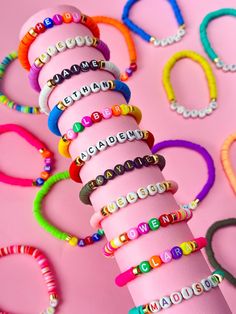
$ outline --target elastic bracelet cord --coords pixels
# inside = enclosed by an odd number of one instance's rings
[[[176,1],[177,0],[170,0],[168,1],[170,4],[174,12],[179,28],[176,35],[167,37],[166,39],[159,39],[149,34],[136,24],[129,18],[131,8],[132,8],[134,4],[138,2],[140,0],[128,0],[123,10],[122,19],[124,23],[128,28],[139,36],[144,40],[154,45],[155,47],[160,46],[164,47],[165,46],[172,44],[181,40],[181,38],[186,34],[184,21],[179,7]]]
[[[212,266],[213,267],[218,271],[219,271],[223,272],[226,279],[235,287],[236,287],[236,277],[234,276],[219,263],[215,256],[215,253],[213,249],[213,245],[212,244],[214,235],[219,229],[223,229],[227,227],[234,226],[236,225],[236,218],[228,218],[230,219],[221,220],[216,222],[212,225],[210,227],[207,231],[207,232],[206,236],[208,245],[207,245],[206,249],[206,253],[209,261]]]
[[[5,248],[0,248],[0,258],[10,255],[17,254],[24,254],[32,256],[36,261],[40,269],[46,285],[49,297],[49,307],[42,313],[55,313],[57,307],[59,303],[59,300],[56,286],[56,282],[55,277],[51,269],[48,261],[45,255],[38,249],[31,246],[25,245],[11,245],[13,246],[3,247]],[[7,312],[1,311],[1,313],[5,313]]]
[[[203,147],[197,144],[184,140],[167,140],[161,142],[154,145],[152,149],[152,153],[156,153],[163,149],[171,147],[181,147],[189,149],[195,151],[201,155],[204,159],[206,163],[207,167],[208,175],[207,181],[204,185],[200,192],[196,195],[194,200],[188,204],[184,205],[184,208],[189,208],[193,210],[197,207],[199,203],[203,201],[203,200],[207,195],[211,189],[215,181],[215,169],[214,162],[211,156],[207,150]]]
[[[48,122],[48,126],[51,132],[58,136],[62,136],[58,127],[58,123],[60,118],[66,109],[71,106],[75,102],[86,96],[88,96],[92,93],[95,93],[103,91],[113,91],[121,93],[124,97],[126,102],[129,103],[130,98],[131,94],[129,87],[124,83],[118,80],[112,80],[108,81],[95,82],[90,85],[86,85],[81,87],[79,91],[74,91],[71,96],[65,97],[63,101],[59,102],[52,110],[49,115]]]
[[[221,151],[221,160],[224,171],[233,190],[236,195],[236,177],[234,173],[234,169],[230,160],[230,149],[232,145],[236,140],[236,133],[233,134],[227,137],[222,146]]]
[[[74,23],[80,23],[88,27],[93,34],[93,36],[99,38],[100,36],[99,30],[96,24],[89,16],[83,15],[79,11],[74,13],[66,12],[61,15],[56,13],[52,18],[48,17],[44,19],[43,23],[38,23],[28,31],[26,35],[21,40],[18,48],[19,60],[21,64],[26,70],[30,71],[30,64],[28,60],[28,53],[31,45],[39,35],[45,32],[46,30],[61,24],[64,23],[68,24],[73,22]]]
[[[223,281],[224,277],[224,273],[220,271],[214,271],[210,276],[192,284],[189,286],[183,287],[181,290],[175,291],[168,296],[164,296],[158,299],[159,300],[154,300],[146,304],[133,308],[129,310],[129,314],[139,314],[156,313],[162,310],[164,310],[174,305],[180,304],[184,300],[189,300],[194,296],[198,296],[215,288]]]
[[[61,230],[53,225],[43,216],[42,209],[42,203],[45,197],[56,183],[64,180],[69,179],[69,175],[68,170],[64,172],[58,173],[50,177],[44,185],[37,194],[34,200],[33,211],[34,216],[38,223],[44,230],[48,232],[54,237],[67,242],[72,246],[84,247],[84,246],[92,244],[99,241],[103,238],[104,232],[101,228],[97,232],[90,236],[87,236],[84,238],[77,237]]]
[[[11,109],[16,110],[16,111],[28,114],[38,114],[40,113],[40,109],[39,107],[35,107],[19,104],[8,98],[4,93],[0,91],[0,104],[2,104],[6,106]],[[0,80],[3,80],[5,73],[5,72],[10,64],[15,60],[18,58],[18,53],[15,51],[14,51],[10,53],[1,61],[0,66]]]
[[[53,165],[53,153],[48,150],[45,145],[38,138],[28,131],[22,127],[18,125],[14,124],[6,124],[4,125],[0,125],[0,134],[2,134],[10,132],[14,132],[24,139],[32,146],[36,148],[44,159],[44,171],[41,172],[40,176],[35,180],[31,179],[27,179],[12,177],[0,171],[0,182],[6,183],[6,184],[22,186],[26,187],[31,186],[39,186],[43,185],[45,181],[49,178]]]
[[[30,69],[29,76],[29,80],[32,88],[39,92],[42,90],[39,84],[38,79],[40,72],[45,64],[48,63],[53,56],[68,49],[71,49],[77,47],[82,47],[86,46],[95,48],[102,53],[106,61],[101,61],[100,60],[101,64],[95,64],[96,60],[93,60],[89,63],[85,61],[80,64],[87,63],[89,66],[83,68],[78,65],[73,65],[70,70],[66,69],[62,71],[62,75],[58,74],[53,77],[60,76],[60,81],[56,85],[61,83],[64,79],[68,79],[73,75],[82,72],[86,72],[91,69],[92,70],[107,68],[108,72],[110,68],[111,68],[115,74],[118,73],[115,78],[120,79],[120,74],[119,70],[114,64],[110,65],[105,63],[110,59],[110,51],[107,45],[102,41],[96,38],[88,36],[78,36],[74,38],[69,38],[64,41],[60,41],[55,45],[48,47],[47,52],[42,53],[39,57],[35,60]]]
[[[162,79],[163,85],[168,99],[170,103],[170,109],[181,115],[185,118],[204,118],[212,113],[218,107],[217,100],[217,87],[215,77],[210,65],[207,60],[197,53],[189,50],[184,50],[186,51],[181,51],[174,54],[168,61],[165,65],[163,70]],[[209,105],[204,108],[200,109],[188,109],[183,106],[179,104],[176,98],[174,90],[171,84],[170,77],[170,73],[176,62],[184,58],[188,58],[199,64],[202,68],[205,74],[208,84],[210,99]]]
[[[215,63],[216,67],[216,68],[221,69],[225,72],[235,72],[236,70],[236,64],[231,64],[229,65],[223,62],[216,53],[213,48],[209,40],[207,32],[208,25],[209,25],[211,21],[220,17],[228,15],[231,16],[236,17],[236,9],[232,8],[225,8],[218,10],[210,13],[205,16],[200,26],[200,38],[204,49],[209,58]]]
[[[132,116],[136,121],[138,125],[142,119],[142,114],[139,108],[135,106],[123,104],[121,105],[115,105],[110,108],[108,107],[104,108],[101,112],[96,111],[91,114],[91,116],[84,116],[81,120],[81,122],[74,122],[72,129],[70,129],[63,135],[59,141],[58,146],[58,150],[61,155],[67,158],[71,158],[69,150],[70,145],[72,141],[78,137],[79,133],[81,133],[88,128],[99,122],[110,119],[110,118],[115,117],[127,116]]]
[[[130,64],[128,68],[125,70],[123,74],[121,74],[121,80],[124,81],[128,80],[128,78],[132,76],[133,72],[137,71],[137,58],[135,45],[129,29],[122,23],[120,21],[113,18],[102,16],[94,16],[93,19],[97,24],[101,23],[103,24],[107,24],[113,26],[118,30],[120,31],[124,38],[127,46],[130,60]]]
[[[116,165],[113,169],[107,169],[102,175],[98,175],[94,180],[91,180],[83,186],[81,190],[79,195],[81,202],[87,205],[91,205],[90,196],[98,187],[103,186],[116,177],[122,175],[127,172],[133,171],[135,169],[140,169],[144,167],[154,166],[158,166],[161,171],[165,166],[165,159],[162,155],[154,154],[152,155],[147,155],[143,157],[137,157],[133,160],[128,160],[123,163],[125,164],[120,164]]]
[[[164,181],[153,184],[150,184],[146,187],[141,187],[135,192],[130,192],[125,196],[120,196],[114,201],[109,202],[106,206],[103,206],[98,212],[94,212],[90,220],[90,223],[93,228],[101,228],[101,223],[104,219],[109,217],[109,216],[114,214],[121,209],[126,207],[130,204],[133,204],[140,200],[146,199],[147,197],[165,193],[166,192],[170,192],[173,194],[175,194],[178,188],[177,182],[172,181]]]
[[[82,151],[78,157],[72,162],[69,169],[70,177],[72,180],[78,183],[82,183],[80,176],[80,172],[85,163],[98,153],[103,151],[107,149],[108,147],[112,147],[117,144],[122,144],[128,141],[137,141],[141,140],[146,142],[150,149],[153,145],[154,141],[154,138],[151,132],[144,130],[145,131],[138,130],[130,130],[123,132],[118,133],[114,136],[109,136],[105,139],[98,141],[96,145],[90,145],[86,151]]]
[[[200,250],[207,245],[206,239],[204,237],[200,237],[186,242],[181,243],[179,246],[175,246],[169,250],[164,251],[158,255],[154,255],[147,261],[143,261],[138,265],[132,267],[126,271],[117,276],[115,282],[117,286],[121,287],[132,281],[138,277],[151,271],[158,268],[164,264],[166,264],[174,260],[178,260],[183,256],[187,256]],[[187,215],[187,213],[184,214]]]
[[[192,211],[189,209],[182,209],[175,211],[168,214],[165,213],[157,218],[155,217],[151,218],[148,222],[142,222],[136,227],[132,227],[126,232],[124,232],[117,237],[113,238],[113,239],[106,243],[103,249],[103,254],[107,257],[113,257],[115,252],[122,247],[132,241],[136,240],[142,236],[147,234],[152,231],[157,231],[161,227],[165,228],[170,225],[184,221],[188,221],[192,216]],[[145,262],[147,272],[151,270],[152,265],[154,269],[154,264],[150,265],[151,262]],[[118,276],[118,278],[128,277],[122,275],[121,277]],[[142,270],[140,266],[140,273],[142,273]],[[154,256],[151,260],[155,260]],[[160,260],[159,255],[157,260]],[[132,274],[134,269],[132,268]],[[138,269],[135,267],[136,271]],[[130,270],[127,272],[130,273]],[[117,283],[118,284],[119,280]]]
[[[68,69],[63,69],[60,74],[55,74],[52,79],[48,80],[46,84],[43,87],[40,93],[39,98],[39,102],[40,110],[45,113],[48,114],[50,111],[48,104],[48,100],[52,92],[58,85],[63,83],[64,80],[68,80],[74,76],[85,72],[92,71],[101,70],[106,71],[112,74],[115,79],[119,79],[120,75],[119,69],[112,62],[106,61],[102,61],[92,60],[90,61],[83,61],[79,64],[74,64]],[[76,100],[79,95],[75,96],[73,92],[72,96],[73,98],[73,94]]]

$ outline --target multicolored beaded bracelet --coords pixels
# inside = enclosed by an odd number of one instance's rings
[[[228,15],[231,16],[236,17],[236,9],[232,8],[224,8],[210,13],[205,16],[200,26],[200,38],[204,49],[209,58],[215,63],[216,67],[216,68],[221,69],[225,72],[236,72],[236,64],[233,64],[229,65],[223,62],[216,53],[211,45],[208,37],[207,30],[209,23],[213,20],[220,17]]]
[[[43,185],[50,175],[51,169],[52,171],[53,159],[53,153],[49,151],[43,143],[36,137],[31,133],[22,127],[18,125],[14,124],[3,124],[5,125],[0,125],[0,134],[3,134],[9,132],[14,132],[16,133],[24,139],[31,145],[36,148],[44,159],[45,167],[44,165],[44,170],[45,171],[41,172],[40,177],[35,180],[31,179],[27,179],[12,177],[0,171],[0,182],[6,183],[6,184],[22,186],[26,187],[31,186],[39,186]]]
[[[163,47],[174,43],[180,41],[185,34],[186,33],[185,28],[184,20],[179,7],[176,1],[177,0],[170,0],[168,1],[170,4],[174,12],[177,21],[179,26],[179,28],[176,35],[167,37],[168,38],[162,39],[158,39],[155,37],[147,33],[130,19],[129,17],[131,8],[132,8],[134,4],[138,2],[140,0],[128,0],[123,10],[122,19],[125,25],[132,31],[138,35],[144,40],[152,44],[156,47],[160,46]]]
[[[28,31],[26,35],[21,39],[18,50],[19,56],[19,60],[23,67],[24,68],[29,71],[30,69],[30,64],[28,60],[28,52],[31,45],[39,35],[43,33],[48,29],[61,24],[64,23],[68,24],[73,22],[82,24],[89,28],[93,35],[95,37],[99,38],[100,36],[99,30],[96,23],[89,17],[80,13],[79,11],[75,12],[66,12],[61,15],[56,13],[52,18],[48,17],[44,19],[43,23],[38,23]]]
[[[76,246],[83,247],[99,241],[101,240],[104,234],[104,231],[100,229],[95,233],[91,236],[88,236],[84,238],[79,238],[66,232],[65,232],[54,226],[43,216],[42,211],[42,202],[47,194],[56,183],[63,180],[69,179],[69,175],[68,170],[64,172],[58,173],[50,177],[37,194],[34,200],[33,211],[34,216],[40,226],[48,232],[54,237],[67,242],[72,246]]]
[[[40,112],[40,108],[38,107],[27,106],[25,105],[19,104],[10,99],[0,91],[0,103],[7,106],[9,108],[17,111],[20,112],[28,114],[39,114]],[[18,54],[16,51],[12,51],[14,52],[9,53],[2,61],[0,64],[0,79],[3,79],[5,72],[6,71],[8,66],[16,59],[18,58]]]
[[[58,146],[58,150],[61,155],[67,158],[71,158],[69,150],[70,145],[72,141],[78,137],[79,133],[83,132],[86,128],[90,127],[94,124],[104,120],[110,119],[112,117],[124,116],[128,115],[133,117],[139,125],[142,117],[142,113],[138,107],[130,105],[123,104],[121,105],[115,105],[110,108],[106,107],[100,112],[96,111],[91,114],[91,116],[84,116],[81,120],[81,122],[74,122],[72,129],[70,129],[63,135],[59,141]]]
[[[95,155],[100,152],[105,150],[109,147],[112,147],[117,144],[122,144],[127,141],[137,141],[141,140],[146,142],[151,150],[154,142],[154,138],[151,132],[144,130],[142,131],[138,129],[136,130],[129,130],[124,132],[120,132],[113,136],[109,136],[105,139],[98,141],[96,145],[90,145],[86,151],[82,151],[78,157],[72,162],[69,169],[70,177],[72,180],[78,183],[81,183],[80,173],[81,169],[88,160]]]
[[[60,41],[54,46],[49,46],[46,53],[41,54],[34,62],[30,69],[29,76],[30,83],[32,88],[39,92],[42,90],[39,84],[38,79],[40,72],[43,66],[50,61],[51,57],[55,55],[59,52],[64,52],[67,48],[71,49],[75,47],[81,47],[86,46],[95,48],[101,52],[106,60],[110,60],[110,52],[108,46],[102,41],[96,38],[93,38],[89,36],[81,37],[83,36],[78,36],[74,38],[69,38],[65,41]],[[61,83],[64,79],[68,79],[74,74],[79,74],[81,71],[86,72],[90,69],[95,70],[103,67],[98,65],[94,59],[93,62],[89,64],[85,60],[80,67],[79,65],[73,65],[71,70],[67,69],[63,70],[61,75],[60,80],[57,84]],[[115,71],[119,73],[119,76],[115,78],[120,78],[120,74],[118,69],[116,67]],[[61,74],[57,74],[58,77]],[[99,62],[104,62],[103,60]],[[115,67],[113,64],[113,68]]]
[[[61,73],[62,74],[55,74],[52,79],[48,80],[46,84],[43,87],[40,93],[39,98],[39,105],[41,109],[44,113],[49,113],[48,100],[50,95],[57,85],[61,84],[64,80],[70,79],[73,76],[77,75],[81,73],[87,72],[91,70],[94,71],[98,70],[102,70],[110,72],[114,76],[115,80],[120,78],[120,73],[119,69],[111,62],[107,61],[100,60],[102,61],[91,60],[90,62],[86,61],[82,61],[78,66],[78,64],[74,64],[69,68],[71,69],[63,69]]]
[[[57,291],[55,278],[53,274],[48,261],[45,255],[38,249],[31,246],[25,245],[11,245],[13,246],[3,247],[5,248],[0,248],[0,258],[6,256],[16,254],[24,254],[32,256],[35,259],[39,266],[46,285],[49,297],[49,307],[41,313],[44,314],[55,313],[57,307],[59,303],[59,300]],[[1,313],[7,313],[2,311],[1,311]]]
[[[108,81],[94,82],[90,85],[85,85],[80,88],[80,90],[75,90],[71,95],[66,97],[55,106],[52,110],[49,115],[48,122],[48,126],[51,132],[58,136],[62,136],[58,127],[58,122],[60,118],[66,109],[71,106],[75,102],[82,98],[91,94],[92,93],[96,93],[102,91],[106,92],[107,91],[113,91],[120,92],[124,97],[128,104],[130,99],[131,93],[129,87],[124,83],[118,80],[110,80]]]
[[[90,223],[93,228],[101,228],[101,222],[106,218],[118,211],[119,209],[127,207],[130,204],[136,203],[139,200],[145,199],[149,196],[153,196],[157,194],[162,194],[166,192],[170,192],[173,194],[177,192],[178,187],[177,183],[173,181],[164,181],[160,183],[160,182],[154,184],[150,184],[146,187],[141,187],[135,192],[130,192],[125,196],[120,196],[114,201],[109,202],[106,206],[103,206],[98,212],[94,212],[90,220]]]
[[[220,229],[222,229],[231,226],[235,226],[236,224],[236,218],[231,218],[227,219],[215,222],[207,231],[206,237],[207,239],[207,243],[206,252],[208,259],[210,263],[215,269],[219,270],[224,273],[225,278],[235,287],[236,287],[236,277],[234,276],[228,271],[217,261],[212,245],[213,238],[215,233],[216,232]]]
[[[176,260],[180,259],[183,255],[186,256],[190,255],[190,254],[198,251],[206,246],[207,244],[206,238],[200,237],[201,238],[196,238],[190,241],[184,242],[179,245],[180,246],[175,246],[169,250],[164,251],[158,255],[154,255],[147,261],[142,261],[140,264],[133,267],[122,273],[116,277],[115,282],[117,286],[121,287],[132,281],[141,275],[150,272],[150,271],[158,268],[162,265],[171,262],[172,260]],[[158,225],[157,221],[155,221],[155,225]],[[187,212],[184,214],[187,215]]]
[[[142,236],[147,234],[152,231],[157,231],[160,227],[166,227],[173,224],[184,221],[188,221],[192,216],[192,211],[189,209],[179,209],[179,210],[166,214],[167,213],[162,214],[159,218],[153,217],[147,222],[142,222],[136,227],[132,227],[126,232],[124,232],[117,237],[113,238],[113,239],[106,243],[103,249],[103,254],[107,257],[113,257],[115,252],[122,247],[130,242],[135,240]],[[133,272],[133,267],[132,270]]]
[[[204,118],[209,115],[218,107],[217,102],[217,90],[216,81],[212,70],[210,65],[205,58],[193,51],[185,50],[186,51],[181,51],[174,54],[168,61],[165,65],[163,71],[162,80],[164,88],[166,92],[167,97],[170,103],[171,110],[175,111],[180,115],[181,115],[185,118]],[[199,110],[195,109],[190,110],[181,105],[177,102],[175,94],[172,86],[170,80],[170,73],[176,62],[184,58],[188,58],[191,59],[201,65],[201,66],[204,71],[208,84],[210,96],[210,101],[209,105],[205,108]]]
[[[158,166],[161,171],[165,166],[165,159],[162,155],[155,154],[151,155],[147,155],[143,157],[137,157],[133,160],[129,160],[125,161],[123,165],[118,163],[113,169],[108,169],[104,171],[103,175],[98,175],[95,179],[90,181],[84,185],[80,191],[79,197],[82,202],[87,205],[91,205],[90,196],[98,187],[103,186],[109,181],[114,179],[116,177],[122,175],[126,172],[134,171],[132,170],[136,169],[140,169],[144,167],[154,166]]]
[[[200,296],[203,292],[207,292],[214,288],[218,287],[219,284],[223,281],[224,277],[224,273],[218,270],[213,272],[210,276],[192,284],[191,286],[183,287],[180,291],[176,291],[172,293],[168,296],[164,296],[156,300],[150,302],[146,304],[133,308],[129,312],[129,314],[139,314],[156,313],[162,310],[162,309],[166,309],[172,306],[172,305],[176,305],[180,303],[184,300],[188,300],[195,296]]]
[[[236,195],[236,176],[234,172],[234,168],[232,166],[230,159],[230,152],[229,152],[232,145],[236,140],[236,133],[234,133],[227,137],[227,138],[224,142],[221,149],[221,160],[224,171],[233,190]]]
[[[137,71],[137,58],[135,45],[130,32],[128,28],[122,23],[118,20],[113,18],[102,16],[94,16],[93,19],[97,24],[101,23],[103,24],[107,24],[113,26],[120,31],[124,38],[126,42],[129,54],[130,60],[130,65],[121,76],[121,80],[124,81],[128,80],[128,78],[132,76],[133,72]]]
[[[156,153],[163,149],[173,147],[177,147],[186,148],[194,151],[198,153],[202,156],[206,163],[208,176],[207,181],[204,185],[200,192],[197,194],[193,201],[185,205],[183,205],[183,208],[189,208],[192,210],[196,209],[199,203],[203,201],[203,199],[207,196],[213,185],[215,181],[215,169],[214,162],[211,156],[207,150],[203,147],[198,144],[189,141],[183,140],[167,140],[161,142],[154,145],[152,149],[152,153]]]

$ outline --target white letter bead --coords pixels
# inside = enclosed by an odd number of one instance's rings
[[[80,47],[85,45],[85,38],[82,36],[78,36],[75,38],[77,45],[78,46]]]
[[[126,207],[128,203],[126,197],[123,196],[119,197],[116,201],[116,203],[120,209],[121,208]]]
[[[171,111],[172,110],[174,111],[177,110],[178,106],[178,103],[174,101],[173,100],[170,104]]]
[[[185,287],[181,289],[181,293],[184,299],[187,300],[191,298],[192,298],[193,294],[193,290],[189,287]]]
[[[82,161],[88,161],[90,159],[90,155],[85,151],[81,152],[79,156]]]
[[[176,111],[177,111],[178,114],[183,114],[185,110],[185,107],[183,106],[178,106]]]
[[[107,147],[108,145],[106,141],[102,140],[100,140],[96,145],[97,149],[100,151],[104,151]]]
[[[231,66],[230,64],[230,70],[231,72],[235,72],[236,70],[236,64],[232,64]]]
[[[161,42],[160,40],[156,39],[153,43],[155,47],[156,47],[160,46]]]
[[[93,44],[93,38],[89,36],[85,36],[85,42],[87,46],[92,46]]]
[[[212,289],[212,285],[210,280],[208,279],[204,279],[200,281],[202,282],[201,283],[205,291],[208,291]]]
[[[106,141],[109,146],[114,146],[117,142],[117,138],[114,136],[110,136],[106,138]]]
[[[138,196],[137,193],[133,192],[129,192],[126,196],[127,201],[132,204],[133,203],[134,203],[138,200]]]
[[[117,206],[116,202],[112,201],[114,202],[110,202],[107,206],[109,212],[112,213],[116,212],[118,210],[118,206]]]
[[[134,131],[136,139],[139,140],[143,138],[143,136],[144,136],[142,131],[138,129]]]
[[[198,115],[198,110],[194,109],[192,110],[191,111],[191,116],[192,118],[196,118]]]
[[[78,101],[81,97],[81,93],[77,90],[76,90],[72,92],[71,96],[74,101]]]
[[[137,191],[137,193],[140,199],[145,199],[149,194],[147,189],[145,188],[139,188]]]
[[[164,47],[168,45],[167,39],[162,39],[161,42],[161,46]]]
[[[117,135],[118,142],[120,143],[124,143],[127,139],[127,134],[124,132],[119,132]]]
[[[174,37],[174,40],[177,42],[181,40],[181,36],[177,33]]]
[[[158,183],[156,184],[158,192],[158,193],[162,194],[163,193],[166,191],[166,186],[162,183]]]
[[[218,68],[222,68],[224,66],[224,62],[220,60],[216,63],[216,67]]]
[[[67,107],[71,106],[72,105],[74,101],[73,101],[72,97],[68,96],[63,99],[63,104]]]
[[[207,116],[208,115],[210,115],[213,111],[213,110],[209,105],[206,109]]]
[[[206,110],[205,109],[201,109],[200,111],[199,109],[199,116],[200,118],[204,118],[206,115]]]
[[[151,313],[158,313],[161,309],[161,307],[159,303],[157,302],[159,301],[153,301],[148,304],[148,308]]]
[[[156,194],[157,194],[158,190],[156,185],[155,184],[151,184],[147,186],[147,189],[150,196],[152,196]]]
[[[192,288],[195,296],[196,294],[197,296],[202,294],[204,291],[203,287],[201,283],[194,283],[192,284]]]
[[[53,307],[57,307],[59,303],[58,299],[54,298],[50,300],[50,306]]]
[[[73,38],[70,38],[66,39],[66,44],[69,49],[74,48],[76,45],[76,40]]]
[[[217,287],[218,286],[218,282],[213,275],[210,275],[208,278],[208,279],[211,283],[213,288]]]
[[[91,156],[93,156],[98,153],[96,152],[98,151],[96,147],[95,146],[91,146],[87,149],[87,153]]]
[[[214,100],[211,101],[209,106],[214,110],[217,108],[217,102]]]
[[[44,64],[48,63],[49,62],[51,58],[49,54],[47,53],[42,53],[39,58]]]
[[[100,82],[100,86],[102,90],[102,91],[106,91],[110,89],[109,83],[106,81],[102,81]]]
[[[129,141],[132,141],[136,139],[136,138],[135,134],[133,130],[128,130],[126,133]]]
[[[174,304],[178,304],[182,302],[183,298],[180,292],[173,292],[170,296],[171,302]]]
[[[191,115],[191,111],[187,109],[185,109],[183,113],[183,117],[185,118],[189,118]]]
[[[174,41],[174,37],[172,36],[168,37],[167,40],[168,44],[172,44]]]
[[[229,65],[225,64],[223,67],[223,71],[226,72],[228,72],[230,68]]]
[[[80,88],[80,93],[84,96],[88,96],[91,92],[91,90],[89,86],[85,85]]]
[[[172,303],[171,302],[170,298],[166,296],[165,296],[163,297],[159,300],[159,302],[160,304],[163,309],[166,309],[170,307]]]
[[[93,82],[90,86],[91,89],[93,93],[96,93],[100,91],[101,89],[100,84],[97,82]]]
[[[56,43],[56,47],[59,52],[62,52],[66,50],[67,49],[66,45],[64,41],[60,41]]]
[[[178,35],[182,37],[186,34],[186,30],[182,28],[180,28],[177,33]]]
[[[47,52],[51,57],[57,54],[58,52],[58,51],[55,46],[50,46],[47,48]]]

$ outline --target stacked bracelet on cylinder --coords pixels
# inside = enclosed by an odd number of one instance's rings
[[[155,154],[151,155],[147,155],[143,157],[137,157],[133,160],[129,160],[125,161],[123,165],[122,164],[118,164],[112,169],[107,169],[104,173],[103,175],[99,175],[93,180],[91,180],[83,186],[80,192],[79,197],[80,195],[80,199],[84,204],[88,204],[91,205],[90,196],[94,190],[95,191],[98,187],[105,185],[108,181],[112,180],[116,177],[122,175],[126,172],[128,172],[145,167],[154,166],[158,166],[160,170],[164,170],[163,169],[165,165],[165,160],[163,156],[158,154]]]
[[[166,227],[169,225],[184,221],[188,221],[192,216],[192,212],[188,209],[179,209],[179,210],[172,212],[168,214],[162,214],[159,218],[153,217],[147,222],[142,222],[136,227],[131,228],[127,231],[107,242],[103,249],[103,252],[106,257],[112,257],[116,251],[128,243],[137,239],[141,236],[146,234],[152,231],[158,230],[160,226],[162,227]]]
[[[121,105],[115,105],[110,108],[106,107],[101,112],[97,111],[93,112],[90,116],[84,116],[81,120],[81,122],[74,122],[72,129],[69,129],[61,138],[58,144],[58,150],[61,155],[65,157],[70,158],[69,147],[72,141],[78,137],[79,133],[83,132],[87,128],[92,126],[92,125],[104,120],[110,119],[112,117],[124,116],[128,115],[133,117],[139,125],[141,120],[142,114],[139,108],[135,106],[123,104]]]
[[[142,187],[140,188],[135,192],[130,192],[125,196],[121,196],[119,197],[114,201],[109,202],[106,206],[102,207],[98,212],[94,212],[90,220],[90,223],[93,228],[100,228],[100,225],[103,220],[116,212],[120,209],[125,207],[129,205],[127,204],[132,204],[136,203],[139,199],[145,199],[149,196],[153,196],[157,194],[162,194],[166,192],[170,192],[174,194],[177,191],[178,187],[177,183],[173,181],[165,181],[163,182],[154,184],[150,184],[146,187]]]
[[[159,300],[154,300],[148,303],[134,308],[129,311],[129,314],[143,314],[156,313],[162,310],[162,309],[166,309],[172,306],[172,305],[176,305],[180,303],[184,300],[188,300],[195,296],[200,296],[204,292],[209,292],[212,288],[216,288],[222,282],[224,278],[224,272],[219,270],[215,270],[210,276],[192,284],[191,286],[183,287],[180,291],[176,291],[172,293],[168,296],[164,296],[158,299]]]
[[[105,139],[103,140],[99,140],[96,145],[90,145],[86,151],[82,151],[78,157],[72,162],[69,170],[71,179],[76,182],[80,183],[81,182],[80,175],[81,168],[83,167],[85,162],[89,160],[92,156],[96,155],[97,153],[105,150],[109,147],[112,147],[118,143],[121,144],[127,141],[141,140],[146,141],[150,149],[152,147],[154,142],[154,138],[151,132],[147,131],[143,131],[136,129],[138,130],[129,130],[125,132],[120,132],[116,134],[118,135],[113,136],[109,136]]]

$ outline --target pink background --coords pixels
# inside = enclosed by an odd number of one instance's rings
[[[233,5],[232,1],[211,1],[210,5],[202,1],[182,1],[180,5],[186,22],[188,34],[181,43],[162,49],[155,49],[135,36],[138,55],[139,70],[129,82],[132,92],[131,103],[139,106],[143,112],[142,126],[153,132],[157,140],[180,138],[194,141],[206,147],[214,157],[217,169],[217,181],[211,193],[195,213],[194,218],[190,223],[191,229],[195,235],[204,234],[209,225],[216,220],[235,216],[235,196],[231,190],[223,173],[219,160],[219,150],[225,137],[236,130],[233,126],[235,111],[231,100],[235,98],[235,75],[222,73],[215,70],[219,91],[219,108],[212,116],[200,121],[186,121],[169,110],[167,100],[161,84],[161,74],[164,64],[174,52],[185,49],[191,49],[204,54],[199,40],[198,27],[205,14],[212,10]],[[100,252],[101,244],[81,250],[73,249],[53,238],[38,227],[31,214],[35,189],[29,188],[12,187],[1,184],[2,210],[0,230],[1,246],[17,243],[29,243],[42,249],[53,263],[63,294],[63,302],[59,313],[76,313],[84,311],[88,313],[126,313],[133,304],[126,288],[119,289],[114,286],[113,279],[118,272],[115,262],[104,259]],[[4,309],[26,314],[38,311],[48,303],[44,285],[36,265],[29,259],[22,257],[1,259],[0,281],[3,283],[0,288],[0,303]],[[80,204],[78,209],[78,197],[77,186],[71,182],[65,182],[57,185],[47,198],[45,209],[48,215],[58,226],[82,235],[94,231],[89,227],[88,220],[93,211]],[[187,201],[194,197],[201,187],[206,177],[205,165],[199,156],[191,152],[181,149],[173,151],[169,149],[164,154],[167,160],[167,166],[164,172],[166,178],[174,178],[179,184],[180,188],[177,195],[178,200]],[[8,134],[0,137],[1,151],[0,159],[1,167],[10,174],[23,176],[27,173],[35,178],[42,169],[41,157],[17,135]],[[208,101],[208,90],[201,68],[188,60],[178,62],[172,73],[172,81],[179,101],[187,106],[203,107]],[[2,40],[5,44],[1,52],[2,57],[17,46],[19,29],[28,17],[40,9],[62,3],[61,1],[47,1],[35,2],[21,1],[20,6],[16,1],[9,3],[2,1],[1,12],[9,12],[14,4],[14,12],[21,12],[18,16],[12,12],[11,27],[6,28],[9,24],[9,15],[5,14],[0,21]],[[141,25],[145,25],[147,31],[164,36],[176,32],[176,24],[168,4],[164,1],[158,2],[158,11],[150,10],[151,5],[156,8],[157,4],[154,0],[146,0],[136,5],[132,12],[132,17]],[[232,44],[232,30],[235,26],[235,19],[226,17],[213,22],[209,27],[210,35],[216,49],[227,62],[234,63],[236,48]],[[19,123],[40,136],[53,151],[57,150],[55,138],[47,129],[45,116],[28,116],[10,111],[6,108],[1,108],[0,123]],[[19,102],[32,104],[37,102],[37,95],[29,88],[26,72],[15,63],[9,70],[9,74],[4,82],[4,90]],[[120,18],[124,1],[116,1],[109,7],[110,1],[80,1],[67,1],[68,4],[79,5],[80,9],[89,15],[104,15]],[[122,70],[128,63],[126,47],[120,34],[109,27],[101,26],[102,39],[111,46],[111,58]],[[225,231],[220,231],[216,236],[216,243],[219,260],[235,274],[236,267],[231,258],[233,243],[236,234],[232,227]],[[221,288],[231,308],[232,313],[236,313],[234,300],[235,290],[226,283],[222,283]],[[61,171],[67,168],[70,161],[57,155],[56,171]],[[196,104],[196,100],[203,100],[203,105]],[[21,80],[16,79],[21,74]],[[236,152],[233,148],[232,155]]]

